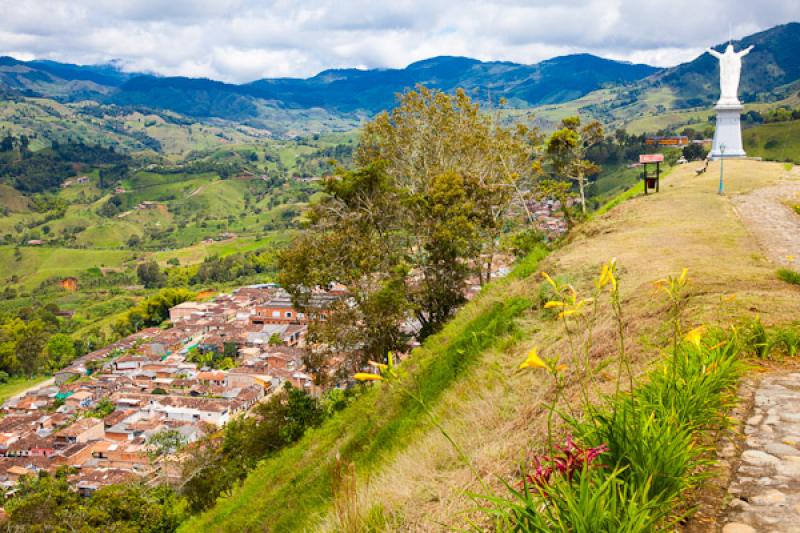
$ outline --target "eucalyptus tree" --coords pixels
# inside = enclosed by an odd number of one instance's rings
[[[599,122],[593,121],[583,126],[578,116],[563,119],[559,129],[552,133],[546,144],[546,150],[547,158],[558,175],[573,181],[577,183],[581,204],[582,213],[586,214],[586,187],[588,178],[599,171],[599,166],[587,159],[587,150],[592,146],[603,140],[603,128]]]

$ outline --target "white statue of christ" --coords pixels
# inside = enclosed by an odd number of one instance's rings
[[[742,58],[746,55],[753,49],[752,45],[746,49],[738,53],[734,51],[732,44],[729,43],[724,53],[720,53],[710,48],[706,51],[711,55],[718,59],[720,64],[720,96],[719,105],[739,105],[738,92],[738,86],[740,81],[740,77]]]

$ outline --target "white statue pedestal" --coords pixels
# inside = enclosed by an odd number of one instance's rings
[[[721,100],[715,107],[717,113],[716,126],[711,153],[708,155],[711,159],[715,160],[723,157],[722,148],[724,145],[724,159],[746,157],[742,143],[740,117],[743,107],[739,102],[724,102]]]

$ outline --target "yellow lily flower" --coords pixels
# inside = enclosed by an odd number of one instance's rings
[[[603,264],[600,275],[596,283],[596,288],[602,288],[609,283],[610,279],[609,278],[609,265],[607,264]]]
[[[556,290],[558,290],[557,284],[555,282],[546,272],[541,272],[541,276]]]
[[[540,358],[535,347],[529,352],[525,361],[519,365],[519,369],[532,368],[547,368],[547,364]]]
[[[368,373],[356,373],[354,376],[355,379],[359,381],[382,381],[384,378],[380,375]]]
[[[686,281],[688,272],[688,268],[684,267],[682,270],[681,277],[680,275],[679,282],[680,284],[684,284]]]
[[[685,340],[693,344],[699,348],[703,336],[706,330],[706,326],[702,325],[695,328],[686,334]]]
[[[559,301],[548,301],[544,306],[545,309],[548,309],[560,307],[564,307],[567,305],[563,302]]]

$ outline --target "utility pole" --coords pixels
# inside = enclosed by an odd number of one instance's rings
[[[726,148],[725,144],[720,144],[720,174],[719,189],[718,194],[722,195],[724,190],[723,174],[724,166],[724,160],[725,148]]]

